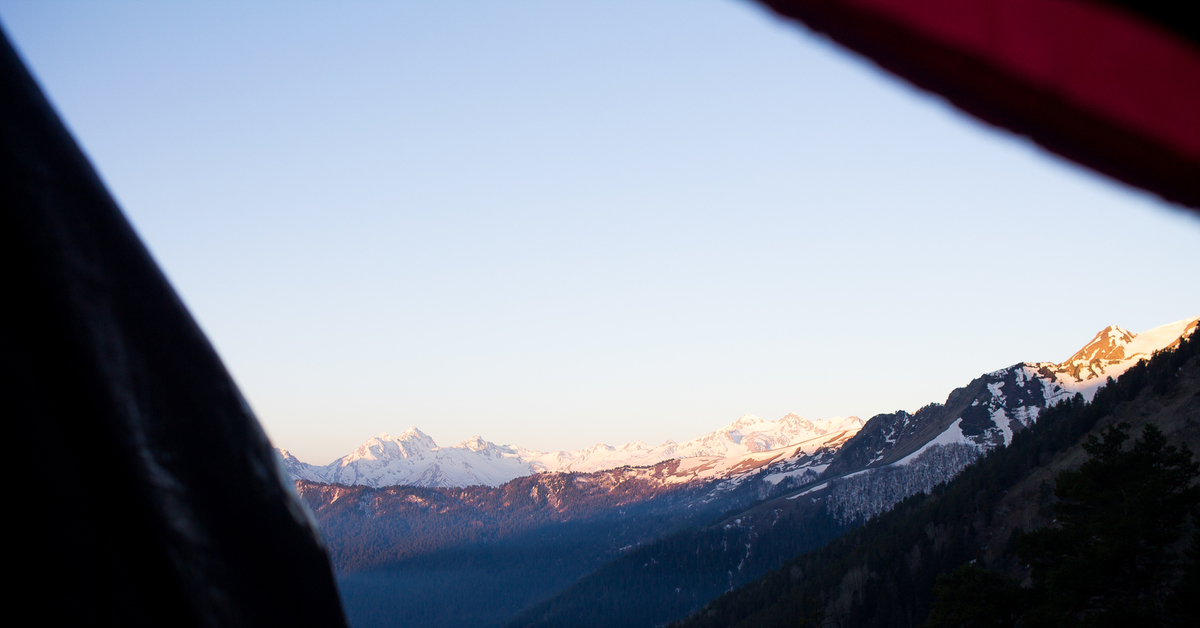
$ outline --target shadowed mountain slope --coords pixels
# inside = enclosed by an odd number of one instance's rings
[[[1009,447],[995,449],[951,482],[905,500],[889,511],[820,549],[798,557],[755,582],[721,596],[677,626],[690,628],[794,626],[808,619],[839,626],[906,626],[922,624],[929,612],[936,578],[970,561],[1021,579],[1028,574],[1016,559],[1016,534],[1052,524],[1053,481],[1058,471],[1078,467],[1085,457],[1080,444],[1084,437],[1116,422],[1129,422],[1135,435],[1148,423],[1159,427],[1171,441],[1200,448],[1200,340],[1194,337],[1143,365],[1129,369],[1117,382],[1099,390],[1089,405],[1080,396],[1046,411],[1035,426],[1015,436]]]

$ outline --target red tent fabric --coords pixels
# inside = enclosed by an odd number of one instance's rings
[[[1169,28],[1172,9],[1156,5],[1141,11],[1091,0],[763,0],[774,12],[808,25],[922,88],[939,94],[980,119],[1028,136],[1047,149],[1120,180],[1154,192],[1171,201],[1200,211],[1200,47],[1187,27]]]

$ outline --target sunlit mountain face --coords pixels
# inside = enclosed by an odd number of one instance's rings
[[[1174,322],[1137,334],[1128,331],[1116,325],[1112,325],[1099,332],[1092,340],[1064,362],[1049,366],[1055,373],[1061,375],[1063,381],[1074,383],[1074,389],[1093,391],[1109,377],[1116,378],[1139,360],[1148,359],[1156,351],[1176,346],[1184,335],[1192,333],[1199,321],[1194,318]]]
[[[690,478],[701,479],[720,477],[766,460],[777,461],[804,456],[845,441],[865,424],[858,416],[812,421],[790,414],[774,422],[748,414],[715,431],[683,443],[668,441],[652,448],[640,440],[617,447],[599,444],[581,450],[545,452],[508,445],[500,446],[476,436],[453,446],[441,447],[416,427],[394,437],[385,433],[372,438],[351,453],[323,467],[305,464],[283,449],[280,453],[293,479],[349,485],[380,486],[402,485],[431,487],[498,486],[513,479],[535,473],[594,472],[626,466],[650,466],[671,460],[684,460]]]
[[[727,477],[769,464],[793,463],[792,474],[800,467],[818,473],[826,469],[820,465],[796,465],[799,460],[820,450],[833,451],[862,428],[865,422],[855,416],[811,421],[792,413],[773,422],[748,414],[719,429],[683,443],[668,441],[654,447],[638,441],[615,447],[601,443],[588,448],[569,451],[544,452],[513,445],[497,445],[478,435],[452,446],[443,447],[415,426],[396,437],[383,433],[366,441],[358,449],[323,467],[304,463],[285,450],[280,451],[289,474],[296,480],[377,487],[398,485],[432,487],[498,486],[517,478],[536,473],[593,472],[628,466],[650,466],[674,459],[689,461],[681,466],[690,481]],[[914,437],[922,444],[960,442],[983,448],[1010,443],[1013,433],[1031,425],[1041,410],[1079,392],[1088,400],[1109,377],[1117,377],[1137,362],[1162,349],[1171,347],[1197,327],[1198,318],[1180,320],[1136,335],[1116,325],[1105,328],[1071,357],[1060,363],[1023,363],[984,375],[986,394],[971,400],[972,405],[931,438],[922,431],[915,432],[911,419],[903,418],[887,429],[895,431],[866,464],[898,461],[884,453],[894,451],[899,438],[907,429],[906,444]]]

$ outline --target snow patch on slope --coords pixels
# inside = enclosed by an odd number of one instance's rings
[[[977,445],[962,432],[961,426],[962,418],[955,420],[950,426],[935,438],[924,445],[921,448],[889,466],[898,465],[905,465],[910,463],[916,459],[932,447],[956,444],[963,444],[977,447]]]

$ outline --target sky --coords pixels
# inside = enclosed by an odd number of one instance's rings
[[[791,411],[812,419],[917,409],[988,371],[1023,361],[1062,361],[1109,323],[1137,331],[1200,314],[1200,292],[1186,284],[1200,263],[1200,220],[1156,198],[1052,156],[1021,137],[984,125],[823,39],[748,2],[705,0],[646,2],[85,2],[0,0],[0,24],[233,374],[273,442],[308,462],[324,465],[372,436],[417,426],[445,446],[478,434],[494,442],[547,450],[697,437],[748,413],[774,420]]]

